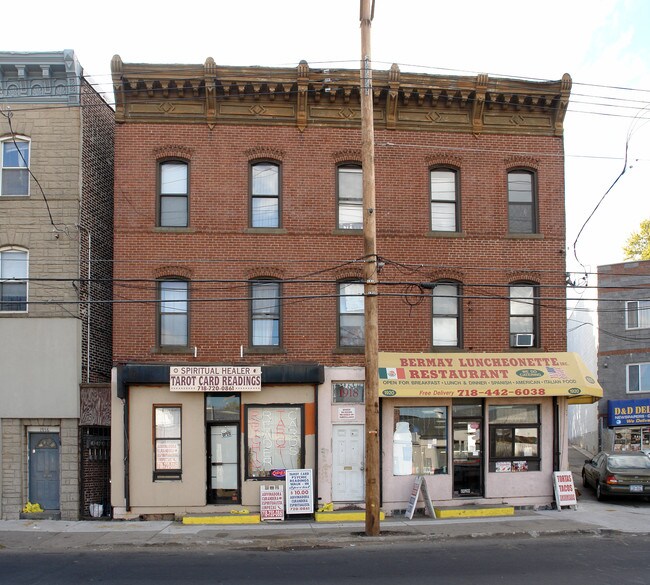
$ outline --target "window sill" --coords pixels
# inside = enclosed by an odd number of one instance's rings
[[[158,226],[151,229],[155,233],[196,233],[197,230],[195,228],[187,227],[164,227]]]
[[[356,236],[363,235],[363,229],[348,229],[336,228],[332,231],[332,235],[354,235]]]
[[[365,347],[336,347],[332,352],[333,354],[338,355],[344,355],[348,354],[353,355],[360,355],[365,354]]]
[[[541,348],[539,346],[527,347],[511,347],[513,346],[509,347],[507,351],[512,352],[522,353],[533,352],[539,352]]]
[[[185,355],[194,355],[194,347],[176,346],[159,346],[150,348],[150,353],[158,355],[164,354]]]
[[[540,240],[544,239],[543,234],[537,233],[507,233],[505,237],[507,239],[529,239]]]
[[[27,200],[31,198],[31,196],[29,195],[0,195],[0,201],[5,200],[17,201]]]
[[[426,237],[433,238],[460,238],[466,236],[465,232],[461,231],[457,232],[447,231],[430,231],[426,233]]]
[[[249,234],[287,234],[288,230],[284,228],[279,228],[257,227],[250,227],[244,229],[244,233]]]
[[[454,353],[463,352],[467,351],[463,347],[453,346],[430,346],[430,352],[435,353]]]
[[[0,311],[0,318],[4,318],[2,317],[9,318],[14,318],[18,317],[22,318],[28,316],[28,312],[26,311]]]
[[[281,347],[271,346],[261,346],[257,347],[253,346],[244,349],[244,355],[261,355],[266,354],[283,355],[287,354],[287,350]]]

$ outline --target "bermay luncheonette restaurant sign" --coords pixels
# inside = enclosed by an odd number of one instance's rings
[[[261,391],[261,367],[243,366],[170,366],[170,390],[181,392],[240,392]]]
[[[379,395],[383,397],[468,397],[529,397],[562,396],[570,398],[572,402],[592,402],[603,396],[603,390],[593,375],[589,372],[579,356],[574,353],[482,353],[408,354],[379,352]]]

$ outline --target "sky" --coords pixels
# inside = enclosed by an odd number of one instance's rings
[[[573,79],[571,102],[565,120],[567,247],[567,268],[577,276],[600,265],[625,261],[622,247],[643,218],[650,218],[650,3],[646,0],[547,0],[543,3],[502,0],[497,4],[476,0],[456,2],[429,0],[376,0],[372,32],[372,68],[387,69],[396,62],[401,70],[437,74],[512,76],[534,79],[559,80],[566,71]],[[29,35],[22,26],[3,26],[0,42],[1,51],[41,51],[73,49],[85,72],[96,84],[110,84],[110,60],[117,53],[125,63],[203,63],[209,55],[220,65],[294,66],[303,58],[313,67],[358,67],[360,52],[359,0],[328,0],[322,3],[305,0],[252,0],[236,2],[159,1],[154,3],[118,0],[103,4],[70,0],[64,5],[46,0],[30,2]]]

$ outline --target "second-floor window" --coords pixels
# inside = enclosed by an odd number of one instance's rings
[[[641,300],[637,301],[626,301],[626,329],[635,329],[650,328],[650,300]]]
[[[255,347],[263,347],[280,346],[280,319],[281,315],[280,304],[280,283],[272,280],[256,280],[251,282],[251,345]]]
[[[438,168],[430,171],[431,220],[431,231],[455,232],[459,231],[459,219],[458,176],[455,170],[447,168]]]
[[[250,165],[251,227],[262,227],[275,228],[280,227],[280,167],[276,164],[268,162],[261,162]]]
[[[2,141],[0,153],[0,196],[25,196],[29,195],[29,176],[30,142],[26,140],[9,138]]]
[[[460,347],[460,304],[459,299],[460,287],[458,283],[448,282],[440,282],[435,284],[433,291],[432,304],[432,344],[434,347],[439,346]]]
[[[159,163],[159,226],[164,227],[187,227],[189,223],[189,186],[188,163],[177,160],[172,160]]]
[[[183,280],[163,280],[158,283],[159,289],[159,346],[164,347],[188,347],[189,340],[188,282]]]
[[[640,363],[636,364],[627,364],[627,392],[631,393],[642,392],[650,392],[650,363]]]
[[[339,290],[338,343],[340,347],[364,347],[365,343],[364,291],[364,284],[359,282],[343,282],[338,285]]]
[[[27,311],[27,289],[28,267],[28,251],[16,248],[5,248],[0,251],[0,312],[23,312]]]
[[[519,283],[509,286],[510,296],[509,304],[510,308],[510,347],[539,347],[538,314],[537,289],[536,285],[525,283]]]
[[[508,173],[508,208],[509,232],[517,234],[529,234],[537,232],[537,222],[536,217],[537,211],[535,174],[530,171],[522,170],[515,170]]]
[[[363,229],[363,201],[362,170],[360,165],[345,164],[337,167],[337,188],[338,210],[338,220],[337,227],[340,229]]]

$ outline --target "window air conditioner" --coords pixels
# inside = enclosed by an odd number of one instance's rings
[[[532,347],[534,340],[534,335],[526,333],[526,334],[523,333],[513,334],[513,347]]]

